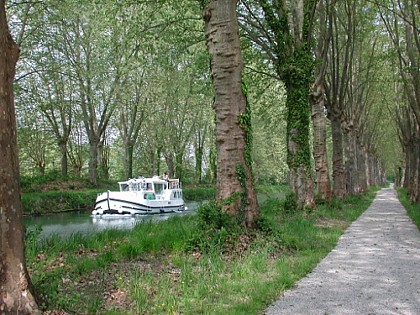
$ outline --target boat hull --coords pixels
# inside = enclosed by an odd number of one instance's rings
[[[107,192],[98,196],[96,200],[94,209],[92,213],[93,215],[114,214],[122,215],[120,214],[141,215],[165,213],[178,212],[185,210],[185,205],[183,199],[168,199],[160,198],[153,200],[144,199],[140,193],[130,192]]]

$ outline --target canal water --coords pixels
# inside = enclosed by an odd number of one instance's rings
[[[42,229],[39,238],[44,239],[54,235],[64,238],[68,237],[76,233],[85,234],[90,234],[102,231],[106,229],[131,229],[137,224],[141,222],[150,221],[155,222],[165,220],[174,216],[182,216],[194,214],[201,203],[197,202],[187,202],[186,206],[188,210],[178,213],[146,215],[135,215],[137,216],[125,215],[91,216],[91,211],[75,212],[69,212],[56,214],[37,216],[32,216],[24,217],[24,224],[27,231],[34,230],[39,227]]]

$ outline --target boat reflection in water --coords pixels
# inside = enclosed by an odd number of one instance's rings
[[[108,229],[131,229],[137,224],[144,222],[157,222],[166,220],[171,217],[178,216],[184,216],[193,213],[193,211],[186,211],[181,213],[176,213],[152,215],[103,215],[99,216],[95,215],[92,215],[92,222],[96,227],[97,231]]]

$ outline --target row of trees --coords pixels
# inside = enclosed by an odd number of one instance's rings
[[[332,195],[340,199],[349,194],[357,194],[371,185],[385,183],[385,166],[396,175],[397,183],[401,175],[396,173],[396,166],[403,165],[402,183],[410,192],[412,200],[419,201],[419,107],[419,41],[417,21],[419,17],[418,3],[409,0],[387,1],[335,1],[331,0],[311,1],[243,1],[239,4],[239,19],[245,36],[262,52],[268,66],[264,71],[284,83],[287,95],[286,108],[288,163],[290,174],[290,186],[297,196],[301,204],[311,204],[313,200],[312,168],[310,154],[312,149],[316,176],[316,192],[318,198],[330,200]],[[327,156],[327,123],[330,124],[332,147],[332,173]],[[397,134],[405,156],[401,157],[395,148],[394,136]],[[312,134],[310,130],[310,115],[312,115]],[[332,190],[330,186],[330,173],[332,174]]]
[[[60,167],[64,176],[70,172],[80,177],[87,173],[93,183],[99,178],[125,178],[145,174],[160,174],[164,169],[186,181],[214,181],[216,166],[214,120],[211,106],[213,101],[199,2],[182,1],[175,3],[169,1],[117,3],[103,0],[100,4],[70,1],[15,1],[11,2],[9,11],[14,13],[11,23],[22,53],[15,84],[22,172],[30,175],[34,169],[40,173]],[[238,10],[245,67],[243,73],[253,111],[254,171],[257,180],[287,181],[288,170],[291,165],[293,186],[307,191],[305,199],[310,203],[314,168],[318,170],[315,185],[322,195],[331,196],[330,190],[338,197],[361,190],[365,184],[350,183],[355,187],[346,187],[345,172],[355,173],[344,164],[358,154],[347,145],[347,138],[356,139],[371,158],[376,154],[390,172],[401,162],[395,148],[396,131],[384,131],[385,126],[394,126],[394,106],[390,103],[386,111],[379,108],[391,97],[380,92],[384,84],[390,85],[395,71],[390,64],[395,49],[390,46],[385,27],[377,13],[379,5],[369,2],[311,2],[304,6],[298,1],[295,8],[282,8],[270,2],[241,1]],[[301,75],[306,90],[300,98],[303,107],[296,106],[290,91],[297,82],[297,75]],[[379,145],[385,133],[394,145]],[[300,185],[297,174],[306,174],[305,185]],[[374,116],[383,118],[377,123],[363,113]],[[296,122],[286,124],[285,113]],[[328,189],[332,172],[334,188]],[[290,142],[286,144],[285,133],[289,134]],[[281,14],[282,10],[298,15]],[[326,107],[329,119],[324,118]],[[309,101],[304,97],[310,93]]]
[[[420,52],[419,29],[418,23],[420,14],[420,9],[419,4],[414,1],[402,0],[400,1],[391,1],[380,7],[380,16],[383,23],[389,36],[390,44],[394,48],[393,53],[392,66],[394,70],[393,83],[393,101],[398,105],[394,109],[397,120],[399,141],[404,155],[403,162],[400,168],[400,172],[397,177],[397,182],[408,190],[413,201],[420,202]]]

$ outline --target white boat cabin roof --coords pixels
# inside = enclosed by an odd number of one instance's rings
[[[170,179],[167,181],[157,176],[155,176],[151,178],[141,178],[131,179],[124,181],[118,182],[121,191],[133,191],[150,190],[155,191],[155,190],[176,189],[180,189],[180,183],[179,179]],[[157,185],[159,188],[157,189]]]

